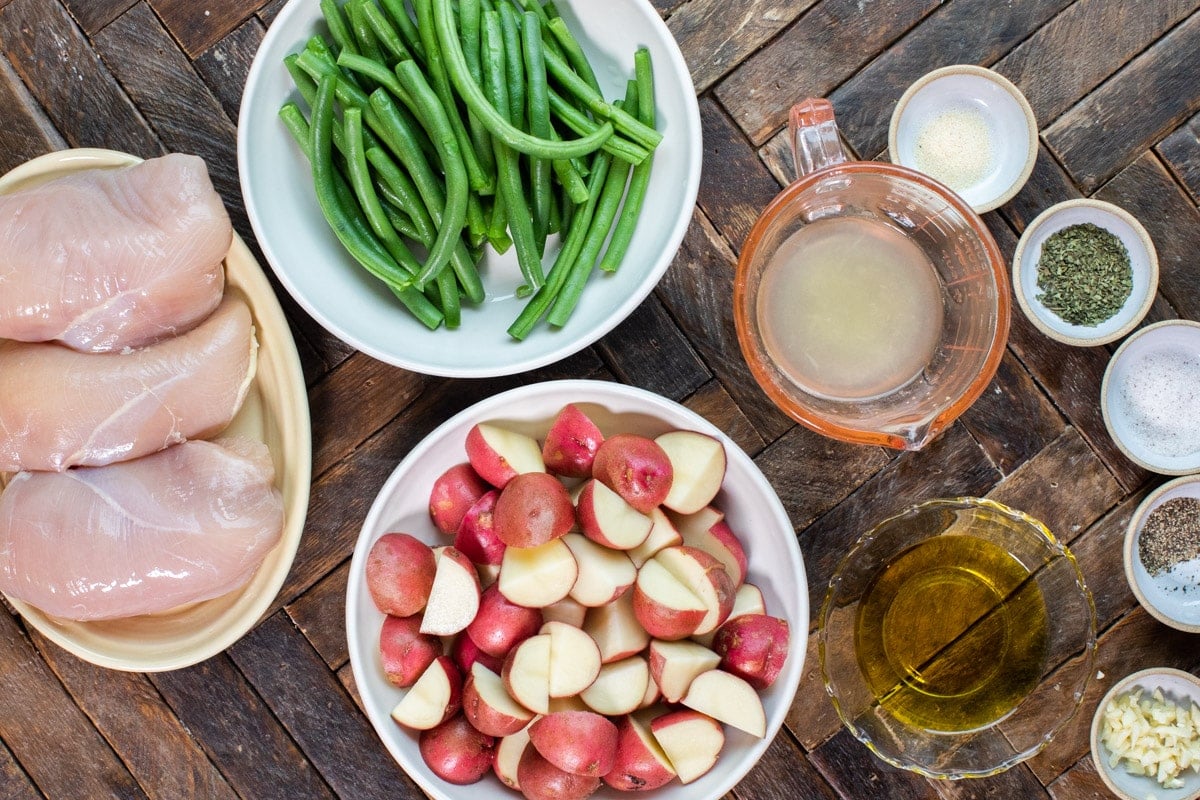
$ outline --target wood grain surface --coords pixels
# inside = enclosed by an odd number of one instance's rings
[[[313,422],[313,485],[306,527],[295,566],[266,618],[227,651],[191,668],[145,675],[109,671],[73,657],[41,636],[6,605],[0,611],[0,799],[420,798],[424,795],[389,756],[361,711],[351,672],[343,622],[349,559],[367,507],[393,467],[422,437],[454,413],[499,391],[536,380],[577,377],[622,381],[678,400],[714,422],[753,457],[784,503],[804,555],[814,620],[793,622],[795,647],[808,647],[804,675],[784,729],[729,798],[736,800],[968,798],[1081,800],[1108,796],[1089,755],[1087,730],[1098,700],[1117,678],[1150,665],[1200,670],[1200,640],[1161,625],[1138,605],[1124,578],[1120,550],[1126,524],[1141,499],[1164,480],[1125,460],[1105,429],[1098,403],[1100,382],[1114,346],[1076,349],[1046,339],[1015,308],[1007,351],[992,384],[959,421],[921,452],[903,453],[834,442],[792,422],[757,388],[739,351],[731,308],[733,271],[744,240],[759,212],[792,176],[784,129],[790,105],[812,95],[832,98],[849,152],[868,159],[884,154],[889,117],[904,88],[929,69],[959,62],[993,67],[1024,90],[1039,122],[1040,146],[1034,174],[1016,198],[984,219],[1008,259],[1025,227],[1044,209],[1064,199],[1090,195],[1121,205],[1143,221],[1154,239],[1161,265],[1160,291],[1149,320],[1200,316],[1200,0],[652,0],[684,52],[699,99],[705,143],[700,192],[685,239],[660,286],[629,318],[591,348],[533,373],[494,380],[446,380],[398,370],[355,351],[326,332],[275,283],[301,353]],[[1036,515],[1070,546],[1094,595],[1099,631],[1097,670],[1078,713],[1040,755],[995,777],[942,784],[884,764],[842,727],[824,690],[816,650],[815,617],[833,569],[860,533],[885,516],[921,499],[961,495],[988,496]],[[238,230],[258,254],[240,197],[235,141],[243,83],[257,47],[285,0],[0,0],[0,173],[44,152],[79,146],[109,147],[147,156],[178,150],[203,155]]]

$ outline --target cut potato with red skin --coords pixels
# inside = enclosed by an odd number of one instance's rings
[[[496,737],[508,736],[525,728],[534,717],[534,713],[512,699],[499,675],[481,664],[475,663],[464,684],[462,692],[462,705],[464,713],[470,723],[481,732]]]
[[[449,654],[464,675],[469,674],[474,663],[480,663],[494,672],[500,672],[504,658],[492,656],[480,650],[465,631],[455,637],[450,649]]]
[[[720,656],[708,648],[688,640],[672,641],[656,640],[650,643],[647,653],[650,675],[659,689],[663,700],[675,704],[685,696],[693,680],[697,675],[717,667],[720,662]]]
[[[515,475],[532,472],[545,472],[545,467],[537,441],[527,435],[488,423],[478,423],[469,430],[465,442],[466,455],[473,469],[483,480],[501,490]]]
[[[631,713],[640,707],[645,697],[650,676],[647,660],[641,655],[634,655],[624,659],[603,665],[594,681],[580,695],[580,699],[593,711],[610,717]]]
[[[650,533],[653,523],[648,515],[637,510],[601,481],[593,479],[584,483],[576,501],[576,514],[580,528],[586,537],[603,546],[618,550],[630,550],[642,544]]]
[[[631,587],[636,578],[637,570],[632,561],[623,552],[605,547],[578,533],[570,533],[562,538],[577,560],[578,574],[569,596],[584,606],[595,607],[606,605],[622,595]]]
[[[704,634],[714,630],[727,619],[732,610],[736,590],[731,579],[719,560],[698,548],[682,545],[663,549],[651,560],[657,562],[688,588],[706,606],[706,613],[691,634]]]
[[[479,577],[474,564],[456,548],[448,546],[439,549],[436,558],[436,571],[428,602],[422,615],[421,632],[442,636],[453,635],[465,629],[475,617],[479,607],[481,592]]]
[[[551,636],[549,678],[549,694],[551,698],[566,698],[579,694],[595,680],[602,666],[599,648],[587,633],[579,628],[560,622],[552,621],[544,624],[538,634]]]
[[[494,520],[494,510],[500,494],[499,490],[491,489],[483,494],[467,511],[461,521],[454,538],[454,546],[466,555],[472,562],[482,565],[497,565],[501,563],[506,545],[496,534]]]
[[[431,547],[410,534],[399,532],[389,532],[380,537],[372,546],[368,553],[365,566],[366,585],[376,607],[385,614],[398,617],[406,617],[421,612],[425,607],[432,589],[437,562]]]
[[[542,608],[558,602],[567,597],[576,580],[578,573],[578,565],[570,549],[560,538],[552,540],[538,547],[526,548],[511,547],[506,550],[496,585],[501,593],[513,603],[533,608]]]
[[[705,526],[704,521],[713,518],[712,509],[707,509],[685,518],[672,517],[682,537],[682,544],[703,550],[716,558],[722,563],[733,582],[735,589],[744,583],[748,570],[748,560],[743,544],[721,515]]]
[[[599,778],[608,773],[615,762],[618,736],[616,725],[604,716],[591,711],[562,711],[548,714],[534,721],[529,727],[530,741],[539,754],[556,767],[571,774]]]
[[[502,658],[514,647],[522,641],[536,634],[543,623],[542,614],[538,609],[515,605],[501,594],[498,585],[494,584],[482,592],[477,614],[464,631],[483,653]]]
[[[585,478],[590,476],[595,455],[604,440],[603,434],[591,419],[573,404],[568,404],[559,411],[546,434],[542,449],[543,461],[548,471],[568,478]]]
[[[705,507],[715,498],[721,487],[727,467],[725,450],[722,442],[713,436],[690,430],[674,430],[658,436],[654,441],[663,449],[671,463],[673,476],[670,489],[661,504],[680,513],[691,513]]]
[[[636,619],[650,636],[657,639],[672,640],[685,638],[694,634],[710,610],[704,603],[688,586],[666,569],[656,556],[645,563],[639,571],[633,591],[633,609]]]
[[[681,783],[688,784],[705,775],[716,763],[725,741],[724,732],[720,723],[704,714],[690,709],[680,709],[654,718],[650,724],[652,735],[668,758]]]
[[[494,738],[478,731],[460,714],[420,734],[418,741],[419,752],[429,769],[441,779],[456,785],[465,785],[477,782],[492,768],[495,745]]]
[[[761,739],[766,736],[766,722],[765,713],[760,697],[751,685],[742,678],[720,669],[713,669],[702,673],[693,679],[687,693],[682,699],[681,704]]]
[[[581,628],[595,641],[600,651],[602,663],[607,663],[619,660],[641,652],[651,641],[650,635],[639,621],[634,609],[634,592],[627,592],[609,604],[590,609]]]
[[[559,621],[578,627],[583,627],[589,608],[568,596],[541,609],[544,622]]]
[[[598,450],[593,465],[593,477],[601,481],[641,513],[646,514],[663,502],[670,490],[672,481],[672,469],[670,460],[662,448],[651,439],[636,434],[620,433],[605,440]]]
[[[733,607],[725,624],[730,620],[746,614],[767,614],[765,600],[760,589],[752,583],[744,583],[736,590]],[[713,631],[706,634],[698,635],[691,637],[696,641],[711,648],[717,631]]]
[[[523,548],[535,547],[561,537],[571,530],[575,522],[575,511],[567,489],[557,478],[547,473],[526,473],[514,477],[501,492],[493,513],[493,524],[497,537],[508,546]]]
[[[650,531],[643,543],[626,552],[639,570],[644,563],[665,547],[678,545],[683,543],[683,538],[665,511],[660,507],[651,510],[649,514],[652,524]]]
[[[728,620],[717,630],[713,645],[714,650],[721,658],[720,667],[726,671],[741,677],[757,690],[765,689],[772,685],[782,671],[787,658],[790,638],[787,620],[762,614],[747,614]]]
[[[391,716],[394,721],[410,730],[428,730],[437,726],[458,712],[461,707],[462,677],[453,661],[447,656],[440,656],[434,660],[392,710]]]
[[[525,750],[529,745],[528,725],[521,730],[503,737],[498,741],[495,751],[493,770],[498,779],[506,786],[520,792],[520,787],[518,769],[520,760]]]
[[[613,768],[602,778],[605,784],[619,791],[651,791],[667,784],[675,777],[675,771],[668,757],[656,740],[648,727],[632,715],[624,715],[616,722],[618,731],[617,757]]]
[[[442,642],[438,637],[420,632],[420,614],[407,617],[385,616],[380,632],[379,643],[380,657],[386,680],[396,687],[406,688],[412,685],[436,658],[442,654]]]
[[[560,769],[542,756],[531,744],[525,748],[518,764],[517,774],[522,793],[527,800],[583,800],[593,794],[600,786],[600,778],[573,774]]]
[[[509,696],[528,709],[539,714],[549,713],[550,696],[551,634],[538,634],[520,643],[506,656],[501,671],[501,677]]]
[[[473,468],[466,462],[449,468],[435,480],[430,494],[429,507],[430,516],[434,524],[443,534],[455,535],[466,513],[482,495],[491,490],[490,486],[480,478]]]

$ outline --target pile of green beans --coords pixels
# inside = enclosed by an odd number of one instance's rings
[[[303,102],[287,101],[278,115],[311,164],[316,197],[325,218],[346,251],[428,329],[460,327],[464,306],[479,305],[487,294],[478,267],[486,246],[502,253],[513,247],[524,280],[517,295],[528,300],[507,333],[521,341],[545,318],[550,327],[565,326],[592,272],[615,272],[628,248],[645,197],[654,151],[663,137],[656,129],[651,59],[644,47],[635,51],[635,70],[622,101],[606,101],[580,44],[548,0],[319,0],[329,36],[317,35],[283,61]],[[548,236],[559,234],[562,243],[546,270]]]

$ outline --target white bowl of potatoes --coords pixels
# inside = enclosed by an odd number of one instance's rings
[[[444,422],[409,453],[386,481],[366,518],[352,558],[347,594],[347,633],[354,677],[368,717],[391,755],[432,798],[470,800],[505,796],[615,798],[634,788],[668,800],[722,798],[754,766],[782,725],[801,678],[809,621],[807,581],[794,530],[774,490],[746,453],[707,420],[664,397],[616,383],[574,380],[529,385],[488,398]]]

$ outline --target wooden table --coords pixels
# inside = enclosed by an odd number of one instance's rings
[[[698,206],[679,255],[654,295],[597,346],[533,374],[486,381],[437,380],[386,366],[332,339],[280,291],[303,357],[314,426],[314,483],[303,545],[273,612],[230,650],[190,669],[147,675],[107,671],[77,660],[43,639],[11,613],[0,613],[0,798],[396,798],[422,795],[387,755],[356,705],[342,623],[348,560],[365,511],[390,470],[422,436],[453,413],[500,390],[540,378],[591,377],[620,380],[677,399],[719,424],[754,458],[783,498],[804,551],[814,607],[837,559],[859,530],[899,507],[930,496],[988,495],[1039,517],[1072,546],[1095,597],[1100,628],[1099,671],[1074,722],[1039,756],[993,779],[939,784],[884,765],[841,728],[821,687],[810,635],[805,677],[786,726],[759,765],[732,794],[743,800],[814,798],[1078,798],[1107,796],[1088,755],[1087,726],[1098,699],[1115,679],[1147,665],[1200,669],[1200,641],[1158,624],[1137,605],[1122,574],[1120,550],[1125,523],[1144,492],[1163,481],[1124,460],[1103,429],[1097,392],[1111,348],[1075,349],[1052,343],[1015,312],[1009,348],[993,384],[963,419],[922,452],[902,454],[834,443],[793,424],[771,406],[750,379],[734,338],[730,299],[733,260],[759,209],[778,191],[789,170],[781,129],[788,105],[806,96],[831,96],[850,147],[867,159],[885,152],[889,111],[908,83],[932,68],[957,62],[992,66],[1024,89],[1041,125],[1041,148],[1033,177],[1017,199],[985,219],[1007,255],[1024,226],[1048,204],[1084,194],[1125,206],[1148,226],[1161,256],[1161,287],[1151,318],[1200,316],[1200,0],[654,0],[691,64],[703,118],[705,161]],[[0,173],[40,153],[71,146],[104,146],[147,156],[177,150],[203,155],[243,237],[253,242],[238,189],[235,142],[239,98],[250,60],[283,0],[0,0]]]

